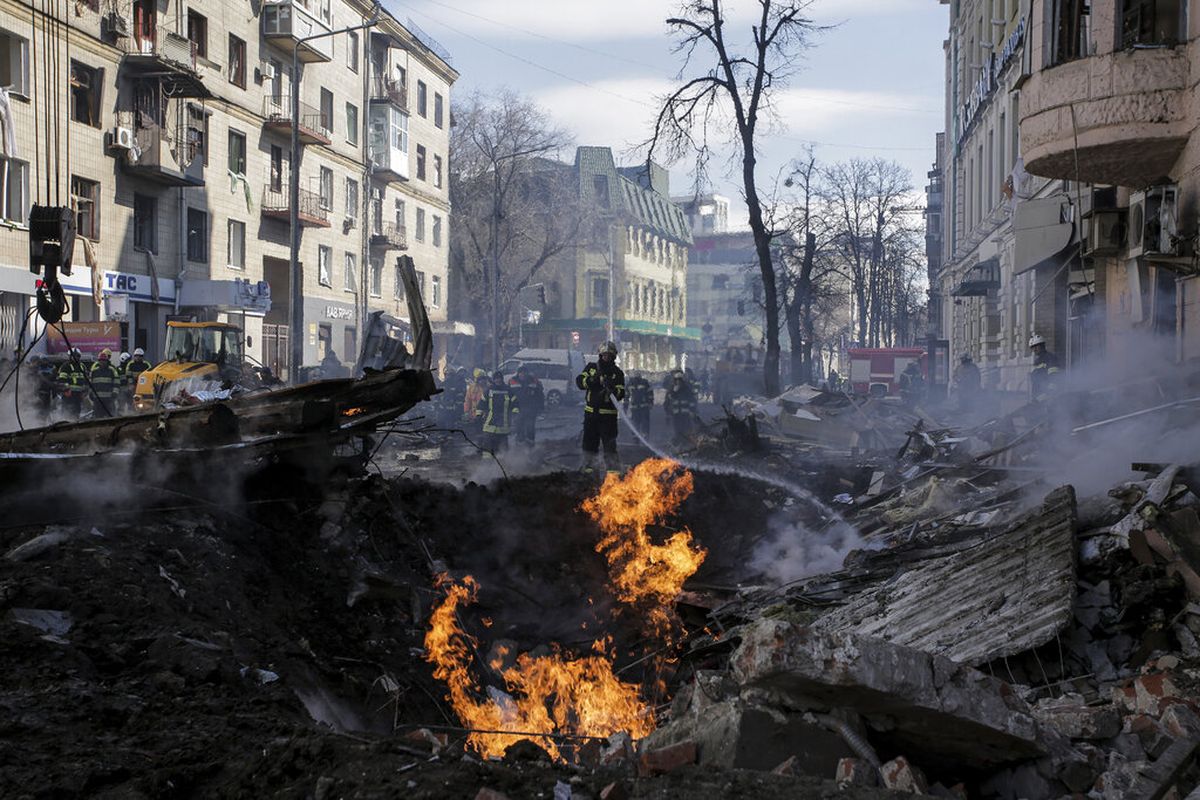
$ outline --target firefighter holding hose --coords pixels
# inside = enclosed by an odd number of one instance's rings
[[[623,372],[616,364],[618,349],[614,342],[606,341],[599,348],[598,361],[588,363],[576,379],[576,386],[585,393],[581,471],[592,472],[597,455],[603,443],[606,470],[612,472],[621,471],[617,448],[618,425],[616,404],[625,398],[625,380]]]

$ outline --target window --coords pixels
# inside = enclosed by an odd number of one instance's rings
[[[418,207],[416,211],[415,238],[418,241],[423,242],[425,239],[425,210]]]
[[[431,280],[432,294],[430,302],[431,306],[436,309],[441,307],[441,278],[438,276],[432,276]]]
[[[246,235],[244,222],[233,220],[228,220],[228,229],[227,263],[230,268],[245,269],[245,255]]]
[[[134,243],[135,249],[157,253],[157,204],[155,198],[148,195],[134,194]]]
[[[278,193],[282,191],[282,175],[283,153],[281,145],[271,145],[270,152],[270,166],[269,181],[270,191]]]
[[[319,283],[327,287],[332,287],[331,272],[332,248],[321,244],[318,248],[318,279]]]
[[[442,230],[442,218],[438,215],[432,215],[432,242],[435,247],[441,246]]]
[[[1120,44],[1121,49],[1130,49],[1136,46],[1172,46],[1180,43],[1186,5],[1174,0],[1124,0],[1119,22],[1121,27]]]
[[[230,83],[244,89],[246,85],[246,42],[230,33],[228,52],[228,78]]]
[[[207,58],[207,42],[208,34],[206,17],[193,10],[189,9],[187,19],[187,38],[193,43],[196,55],[202,58]]]
[[[604,175],[596,175],[592,178],[598,204],[603,208],[609,208],[611,203],[609,190],[608,177]]]
[[[350,31],[348,34],[347,59],[347,66],[354,72],[358,72],[359,52],[359,35],[357,31]]]
[[[1047,65],[1060,64],[1086,56],[1090,51],[1089,0],[1052,0],[1047,3],[1051,29],[1047,38],[1052,41],[1053,46],[1046,49]]]
[[[73,59],[70,64],[71,119],[95,127],[101,127],[101,102],[103,70],[89,67]]]
[[[394,202],[395,223],[398,229],[404,230],[405,226],[406,210],[405,200],[397,198]]]
[[[606,308],[608,303],[609,285],[609,280],[605,277],[592,277],[591,282],[590,308],[595,309],[599,309]]]
[[[346,198],[345,203],[345,214],[348,219],[358,219],[358,191],[359,187],[357,181],[351,178],[346,178],[345,194]]]
[[[408,152],[408,123],[409,115],[402,113],[392,117],[392,129],[394,133],[394,147],[401,152],[407,154]]]
[[[326,323],[318,324],[318,349],[317,356],[318,360],[323,360],[327,354],[332,351],[332,325]]]
[[[320,205],[323,210],[332,210],[333,206],[333,173],[331,169],[327,167],[320,167],[319,187]]]
[[[404,295],[403,272],[398,259],[394,270],[394,280],[393,295],[394,299],[398,301],[404,299]]]
[[[345,360],[352,361],[356,359],[358,353],[356,341],[356,328],[347,325],[344,329],[344,345],[343,356]]]
[[[3,187],[0,191],[0,200],[3,204],[2,215],[4,220],[27,226],[30,201],[28,162],[0,158],[0,183]]]
[[[246,135],[231,129],[228,133],[228,170],[238,176],[246,176]]]
[[[426,274],[422,271],[416,271],[419,292],[422,299],[426,300]]]
[[[422,145],[417,145],[416,151],[417,153],[417,178],[421,180],[426,180],[426,148]]]
[[[0,30],[0,86],[4,86],[14,93],[27,96],[29,92],[29,53],[28,40],[10,32]]]
[[[71,184],[71,193],[76,204],[77,228],[77,234],[97,242],[100,237],[100,224],[99,183],[72,175]]]
[[[321,127],[327,131],[332,131],[334,126],[333,114],[334,104],[333,95],[331,91],[323,87],[320,92],[320,103]]]
[[[417,81],[417,109],[418,113],[422,118],[427,117],[427,85],[422,81]]]
[[[343,287],[346,292],[356,292],[356,257],[354,253],[350,252],[344,252],[344,282]]]
[[[435,93],[434,98],[434,118],[435,126],[440,129],[444,127],[444,103],[443,96],[439,93]]]
[[[208,214],[201,209],[187,208],[186,251],[188,260],[202,263],[208,261]]]
[[[359,132],[358,109],[355,105],[346,102],[346,140],[352,145],[357,147],[359,142]]]
[[[204,166],[208,166],[208,140],[209,118],[202,107],[189,103],[187,107],[187,143],[190,159],[201,158]]]
[[[442,169],[443,165],[442,157],[435,155],[433,159],[434,165],[434,185],[439,188],[442,187],[443,181]]]
[[[371,263],[370,270],[370,294],[374,297],[382,297],[382,279],[383,265],[381,260],[376,260]]]

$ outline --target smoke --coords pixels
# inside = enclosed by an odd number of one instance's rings
[[[834,519],[822,528],[815,530],[789,516],[780,515],[770,521],[768,535],[754,548],[749,564],[751,570],[775,584],[785,584],[813,576],[840,570],[847,555],[853,550],[864,546],[863,539],[854,527],[839,519]]]

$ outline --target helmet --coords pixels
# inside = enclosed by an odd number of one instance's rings
[[[504,374],[502,370],[497,370],[492,373],[492,379],[495,381],[504,381]]]
[[[119,363],[123,364],[131,359],[131,355],[127,352],[122,352],[118,359]]]
[[[481,368],[475,368],[473,372],[473,377],[477,379],[486,376],[486,371]]]
[[[1029,340],[1028,345],[1030,349],[1038,345],[1045,345],[1046,341],[1045,338],[1040,335],[1035,333],[1035,334],[1031,336]]]
[[[78,358],[82,356],[82,351],[77,347],[72,347],[70,351],[69,355],[74,358]]]
[[[110,359],[112,355],[112,351],[108,348],[104,348],[99,352],[98,357],[101,360],[106,360]]]
[[[615,342],[611,341],[605,341],[599,348],[599,354],[611,354],[615,356],[618,352],[618,348]]]
[[[145,352],[143,348],[138,347],[133,350],[133,356],[144,356]]]
[[[681,370],[673,370],[671,374],[673,380],[685,380],[685,373]]]

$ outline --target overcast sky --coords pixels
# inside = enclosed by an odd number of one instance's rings
[[[638,160],[633,146],[647,139],[656,109],[655,99],[670,89],[682,63],[663,21],[677,10],[676,0],[387,0],[387,5],[402,21],[408,18],[448,49],[460,74],[455,93],[508,86],[529,95],[574,135],[576,144],[612,146],[623,164]],[[830,161],[876,156],[898,161],[911,170],[915,187],[922,188],[934,156],[934,137],[943,120],[943,42],[947,31],[947,7],[934,0],[816,0],[811,10],[818,23],[834,26],[819,36],[786,91],[777,97],[780,128],[763,136],[759,165],[760,185],[770,180],[812,141],[819,159]],[[717,190],[735,200],[736,217],[745,218],[738,181],[725,160],[713,170]],[[691,190],[690,164],[672,164],[672,193]],[[731,13],[744,13],[757,4],[748,0],[727,0]],[[731,28],[749,33],[749,21],[743,17],[731,20]]]

